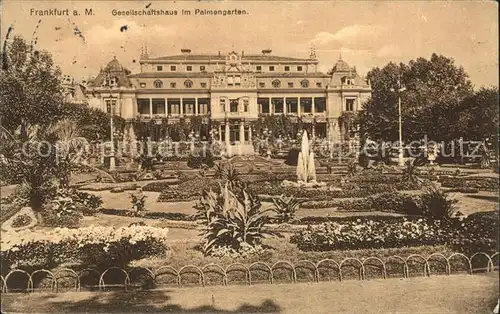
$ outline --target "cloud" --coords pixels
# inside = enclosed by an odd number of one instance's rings
[[[326,32],[321,32],[315,35],[312,41],[313,44],[320,46],[328,45],[339,46],[348,46],[352,48],[361,48],[365,49],[370,48],[376,43],[385,31],[385,28],[379,25],[365,24],[353,24],[343,28],[334,33]]]
[[[380,58],[391,57],[401,56],[401,50],[397,46],[393,44],[388,44],[390,45],[386,45],[379,49],[375,54],[376,56]]]

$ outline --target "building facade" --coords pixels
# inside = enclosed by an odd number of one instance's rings
[[[255,121],[267,115],[286,115],[294,123],[299,124],[316,138],[324,138],[334,141],[342,141],[349,128],[344,118],[360,110],[362,104],[371,94],[370,84],[358,75],[355,69],[340,58],[328,74],[318,71],[318,61],[313,50],[308,58],[296,58],[276,56],[269,50],[263,50],[261,54],[249,54],[233,52],[225,54],[194,54],[188,49],[182,49],[181,54],[154,58],[143,52],[140,60],[141,72],[133,74],[121,66],[115,57],[87,87],[86,93],[91,106],[119,115],[129,121],[150,121],[162,128],[196,119],[201,125],[195,132],[202,140],[210,136],[225,143],[227,147],[236,146],[238,152],[245,154],[253,152],[252,138],[263,130],[255,130]],[[178,141],[177,135],[160,131],[151,135],[154,140],[163,140],[166,136]],[[135,138],[134,129],[130,127],[126,132],[128,137]]]

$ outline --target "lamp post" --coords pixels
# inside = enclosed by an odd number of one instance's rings
[[[109,169],[110,171],[114,171],[116,169],[115,156],[114,134],[115,133],[114,122],[114,117],[116,109],[116,98],[110,95],[109,99],[110,113],[110,133],[111,149],[110,160]]]
[[[401,85],[401,79],[399,75],[398,82],[398,89],[391,88],[391,91],[396,92],[397,92],[398,96],[398,105],[399,135],[399,146],[398,161],[398,165],[400,166],[404,166],[404,153],[403,146],[402,125],[402,120],[401,97],[401,93],[407,89]]]

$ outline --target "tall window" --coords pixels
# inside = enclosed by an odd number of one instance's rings
[[[314,100],[315,112],[320,113],[322,113],[326,111],[326,98],[324,97],[315,97]]]
[[[301,87],[306,88],[310,87],[309,86],[309,81],[307,80],[302,80],[301,83]]]
[[[155,80],[154,83],[154,87],[157,88],[162,88],[163,86],[163,82],[160,80]]]
[[[281,82],[279,80],[275,80],[272,82],[272,86],[275,88],[279,88],[281,86]]]
[[[167,105],[168,113],[172,115],[176,115],[180,114],[180,99],[168,99],[167,101]]]
[[[149,115],[150,113],[150,99],[146,98],[138,98],[137,101],[138,113],[140,114]]]
[[[184,82],[184,86],[187,88],[191,88],[193,84],[193,82],[189,80],[187,80]]]
[[[221,98],[220,101],[220,111],[222,112],[226,112],[226,100],[225,98]]]
[[[243,100],[244,112],[248,112],[249,110],[248,111],[249,107],[249,99],[245,98]]]
[[[259,98],[258,97],[257,102],[259,106],[260,113],[270,113],[270,107],[269,98]]]
[[[116,99],[107,99],[105,100],[106,106],[106,112],[109,114],[116,114]]]
[[[238,100],[236,99],[234,99],[230,101],[230,112],[238,112]]]
[[[346,111],[354,111],[354,107],[355,101],[357,99],[351,98],[347,98],[346,101]]]
[[[274,113],[283,113],[284,111],[284,105],[283,98],[272,98],[272,103],[274,107]]]
[[[165,99],[161,98],[153,98],[152,100],[153,114],[157,114],[162,115],[166,113],[165,110]]]

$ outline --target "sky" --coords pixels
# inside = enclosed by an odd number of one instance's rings
[[[9,39],[18,34],[29,41],[37,37],[36,49],[49,51],[63,72],[78,79],[96,76],[100,68],[105,66],[114,56],[126,67],[133,72],[139,72],[139,60],[142,48],[147,45],[150,58],[178,54],[182,48],[189,48],[194,53],[226,53],[234,51],[250,54],[259,53],[264,49],[271,49],[274,55],[308,58],[311,47],[315,48],[321,71],[326,71],[334,65],[340,55],[362,75],[374,67],[381,67],[390,62],[405,62],[420,57],[429,58],[433,52],[453,58],[456,64],[464,67],[476,89],[482,86],[498,86],[498,4],[493,1],[313,1],[169,1],[54,1],[2,0],[1,5],[1,36],[3,44],[9,26],[14,26]],[[147,8],[152,9],[177,10],[177,16],[113,16],[113,10],[142,10]],[[206,16],[194,15],[194,9],[225,10],[237,9],[244,10],[249,14],[229,16]],[[31,14],[33,10],[56,9],[69,9],[70,16],[39,16]],[[180,10],[191,10],[192,16],[182,15]],[[92,9],[93,15],[85,15],[85,9]],[[73,32],[76,25],[82,36]],[[72,10],[77,10],[80,15],[73,16]],[[120,31],[125,24],[128,30]]]

